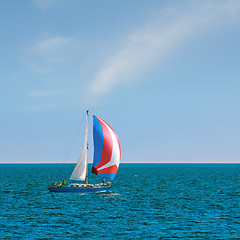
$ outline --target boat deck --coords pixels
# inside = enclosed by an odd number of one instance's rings
[[[96,185],[88,184],[71,184],[68,186],[52,186],[47,189],[51,192],[93,192],[108,191],[111,187],[111,185],[107,184],[94,184]]]

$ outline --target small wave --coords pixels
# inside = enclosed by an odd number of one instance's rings
[[[3,193],[11,193],[13,191],[11,190],[3,190]]]
[[[118,193],[106,192],[99,192],[98,194],[102,196],[115,196],[122,195]]]
[[[112,216],[108,217],[108,219],[123,219],[125,217],[121,216]]]

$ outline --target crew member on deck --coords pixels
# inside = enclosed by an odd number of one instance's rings
[[[102,180],[103,186],[105,183],[105,178],[103,178]]]
[[[62,183],[62,185],[67,185],[67,183],[65,179],[64,179]]]

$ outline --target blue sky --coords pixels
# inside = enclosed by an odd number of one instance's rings
[[[122,148],[122,162],[240,162],[240,96],[239,92],[240,86],[240,1],[235,0],[223,1],[190,1],[164,0],[160,1],[126,0],[118,1],[36,0],[16,1],[0,1],[0,27],[1,31],[0,46],[1,50],[0,61],[0,103],[1,115],[0,162],[75,162],[79,156],[83,139],[84,123],[81,124],[80,133],[68,153],[70,146],[84,115],[86,109],[108,122],[118,134]]]

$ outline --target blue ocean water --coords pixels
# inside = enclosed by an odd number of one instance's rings
[[[58,181],[69,177],[74,167],[74,164],[0,164],[0,189],[1,193],[0,206],[0,239],[7,239],[240,239],[240,164],[121,164],[118,174],[114,181],[111,192],[105,193],[49,193],[47,189],[48,184],[54,181]],[[94,183],[98,182],[98,177],[90,174],[90,182]]]

